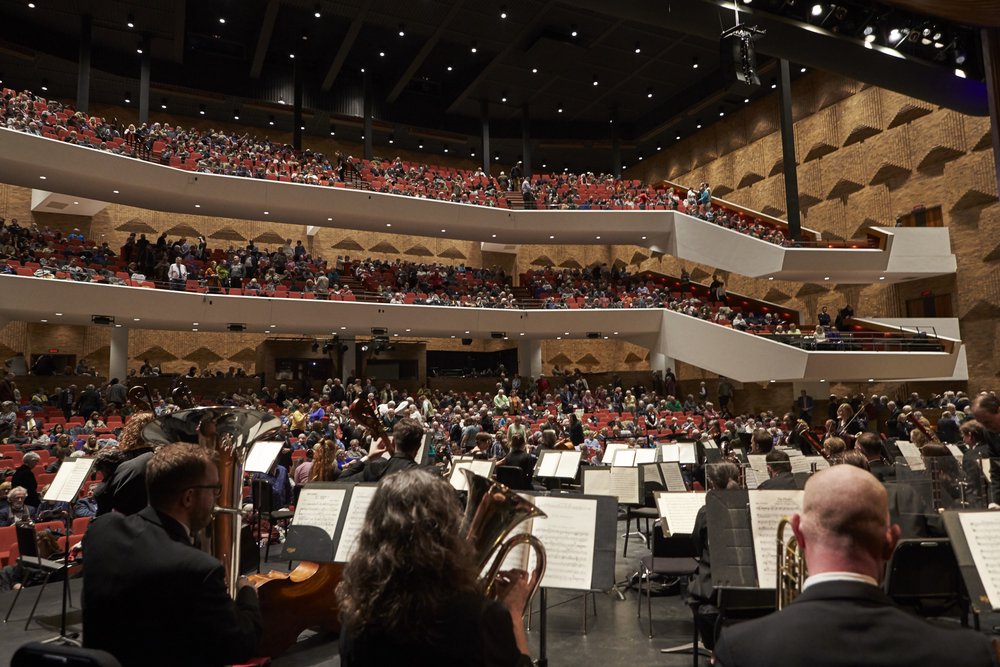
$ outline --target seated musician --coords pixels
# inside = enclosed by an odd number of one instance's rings
[[[911,539],[929,537],[942,537],[946,535],[942,519],[934,510],[928,499],[908,483],[895,481],[895,476],[889,482],[883,482],[887,492],[890,522],[900,527],[900,539]],[[857,449],[845,451],[834,463],[851,465],[871,472],[871,464],[864,451]],[[879,437],[866,432],[862,437],[869,436]]]
[[[834,436],[826,438],[823,442],[824,457],[832,463],[837,462],[848,449],[847,445],[843,439],[839,437]]]
[[[82,541],[88,563],[84,571],[83,624],[85,646],[109,651],[126,667],[218,666],[245,661],[252,657],[263,626],[255,591],[248,584],[240,587],[235,602],[227,593],[223,564],[194,546],[194,535],[209,525],[221,485],[214,452],[198,445],[180,443],[162,446],[150,457],[145,473],[150,505],[131,517],[114,512],[98,517],[89,527]]]
[[[423,441],[424,429],[420,423],[410,418],[403,418],[397,422],[393,428],[393,435],[390,442],[382,442],[375,444],[369,454],[353,462],[342,470],[339,481],[374,482],[389,474],[419,466],[415,460]],[[390,452],[390,458],[384,460],[382,456],[386,451]]]
[[[698,510],[693,531],[696,552],[700,554],[698,569],[688,588],[688,596],[687,603],[694,609],[695,617],[702,643],[709,649],[713,649],[715,638],[715,627],[719,616],[718,597],[711,575],[711,562],[708,538],[707,509],[704,505]],[[735,463],[725,462],[703,466],[709,490],[716,489],[722,490],[739,488],[740,469]]]
[[[510,439],[510,452],[496,464],[499,466],[515,466],[521,469],[524,473],[527,479],[531,479],[536,461],[536,457],[526,452],[524,438],[520,435],[514,434]]]
[[[973,419],[963,423],[959,428],[963,444],[967,447],[962,460],[962,466],[968,486],[968,500],[971,507],[985,507],[989,501],[989,482],[985,476],[981,461],[990,459],[990,452],[987,432],[981,423]]]
[[[774,614],[724,628],[715,649],[716,664],[725,667],[768,665],[856,665],[860,664],[909,665],[996,665],[993,648],[988,638],[968,629],[938,627],[895,607],[879,586],[879,580],[899,538],[899,527],[890,522],[886,489],[869,473],[850,465],[837,465],[814,474],[806,484],[802,512],[792,515],[791,525],[809,572],[801,594],[786,608]]]
[[[413,469],[384,477],[370,504],[356,551],[347,565],[337,591],[343,622],[340,647],[341,666],[399,665],[531,666],[521,615],[531,590],[527,574],[517,570],[504,573],[499,581],[506,593],[500,602],[485,599],[481,593],[475,556],[461,532],[462,514],[450,485],[428,469]]]
[[[878,434],[867,432],[857,438],[856,447],[866,458],[870,472],[883,482],[895,480],[896,475],[894,465],[884,459],[881,438]]]
[[[782,489],[787,490],[800,488],[792,472],[789,455],[783,451],[775,449],[767,453],[765,457],[769,478],[758,485],[759,490],[767,490]]]

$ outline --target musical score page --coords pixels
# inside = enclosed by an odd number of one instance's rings
[[[675,462],[659,463],[661,473],[665,481],[667,491],[672,492],[683,492],[687,491],[687,487],[681,471],[679,463]]]
[[[45,494],[43,500],[50,501],[73,503],[81,487],[89,475],[94,462],[93,458],[77,458],[75,459],[68,459],[63,462]]]
[[[537,496],[533,499],[537,507],[546,513],[547,518],[532,520],[531,533],[541,541],[546,550],[547,566],[541,582],[543,587],[577,590],[590,590],[593,574],[593,559],[596,537],[597,500],[592,499],[543,496]],[[529,571],[534,568],[534,551],[529,561]]]
[[[632,449],[627,449],[623,450],[617,450],[614,455],[612,462],[612,466],[617,467],[632,467],[636,465],[636,450]]]
[[[964,455],[960,448],[956,444],[947,443],[946,446],[953,456],[955,457],[959,464],[962,464]]]
[[[680,462],[680,449],[679,444],[674,443],[661,444],[661,461],[666,462]]]
[[[1000,512],[963,512],[958,515],[975,565],[991,605],[994,610],[1000,609]]]
[[[921,471],[926,469],[918,447],[911,442],[903,441],[896,441],[897,446],[904,459],[912,471]]]
[[[555,474],[556,477],[573,479],[576,477],[582,454],[580,451],[566,451],[564,452],[559,452],[559,459]]]
[[[347,562],[353,554],[357,547],[357,541],[364,524],[368,507],[376,491],[376,486],[358,486],[354,487],[347,510],[347,514],[335,557],[335,562]]]
[[[550,478],[556,476],[559,462],[559,452],[551,451],[542,451],[539,463],[534,474],[538,477]]]
[[[751,467],[757,474],[758,479],[765,480],[769,478],[769,474],[767,468],[766,455],[762,454],[749,454],[748,459]]]
[[[454,460],[449,480],[452,486],[458,491],[468,491],[468,483],[466,475],[460,471],[464,469],[472,470],[472,460],[460,461]]]
[[[611,471],[606,468],[594,468],[588,467],[583,470],[582,481],[583,493],[589,495],[602,495],[613,496],[611,488]]]
[[[659,513],[666,521],[670,534],[692,534],[699,509],[705,505],[707,493],[688,493],[654,492]]]
[[[495,466],[495,461],[481,460],[474,460],[470,467],[471,471],[477,475],[488,478],[492,477]]]
[[[652,448],[635,449],[635,464],[638,465],[647,464],[656,462],[657,449]]]
[[[282,441],[261,441],[254,444],[249,453],[244,468],[245,472],[254,472],[267,474],[273,465],[284,444]]]
[[[347,491],[342,488],[311,488],[305,485],[301,492],[295,510],[293,526],[309,526],[319,528],[326,532],[332,541],[343,509],[343,504]]]
[[[601,463],[605,465],[611,465],[614,459],[616,451],[629,449],[629,445],[626,443],[606,443],[604,454],[602,458]]]
[[[758,583],[759,588],[776,588],[777,531],[780,520],[800,511],[804,492],[800,490],[750,490],[749,495],[750,510]],[[786,538],[791,534],[786,532]]]
[[[610,470],[610,487],[611,495],[617,496],[619,504],[638,504],[641,502],[639,488],[639,468],[635,467],[612,467]]]
[[[759,477],[755,470],[748,466],[743,468],[746,488],[752,490],[757,489],[760,483],[768,478],[767,476]]]
[[[697,464],[697,448],[696,443],[688,442],[684,443],[678,443],[679,451],[679,463],[684,464]]]

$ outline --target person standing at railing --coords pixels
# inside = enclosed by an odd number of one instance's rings
[[[181,291],[184,289],[187,277],[187,268],[183,263],[182,259],[179,255],[173,264],[170,265],[167,275],[171,289]]]

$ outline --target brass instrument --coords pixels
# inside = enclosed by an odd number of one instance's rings
[[[504,485],[476,474],[467,469],[461,469],[467,478],[469,488],[463,523],[466,539],[473,547],[481,571],[493,560],[492,566],[482,580],[486,597],[497,597],[496,580],[504,561],[512,550],[523,544],[535,550],[537,563],[532,575],[535,584],[526,604],[528,604],[540,584],[546,567],[546,551],[537,537],[527,534],[519,534],[508,538],[512,530],[524,520],[545,517],[545,513]]]
[[[787,518],[783,518],[779,524],[777,534],[777,555],[776,570],[777,574],[776,589],[776,606],[779,611],[792,602],[800,593],[807,574],[807,569],[803,554],[793,534],[789,540],[785,538],[785,528],[792,522]]]
[[[202,407],[179,411],[159,418],[144,427],[142,435],[146,442],[154,445],[184,442],[202,445],[217,452],[220,483],[220,506],[215,506],[211,534],[212,554],[224,564],[228,592],[235,597],[240,576],[240,530],[242,522],[242,498],[244,463],[253,443],[272,435],[281,428],[281,419],[261,411],[240,408],[218,407]]]

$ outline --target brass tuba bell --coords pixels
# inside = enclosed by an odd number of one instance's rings
[[[546,517],[545,513],[504,485],[476,474],[467,469],[462,469],[468,480],[468,496],[464,516],[465,538],[473,547],[481,572],[493,558],[492,566],[482,578],[484,593],[487,597],[496,598],[497,592],[495,582],[505,559],[514,548],[525,545],[534,550],[536,555],[536,565],[532,574],[534,585],[528,603],[540,584],[546,567],[546,555],[544,547],[535,536],[528,534],[509,535],[516,526],[525,520]]]

